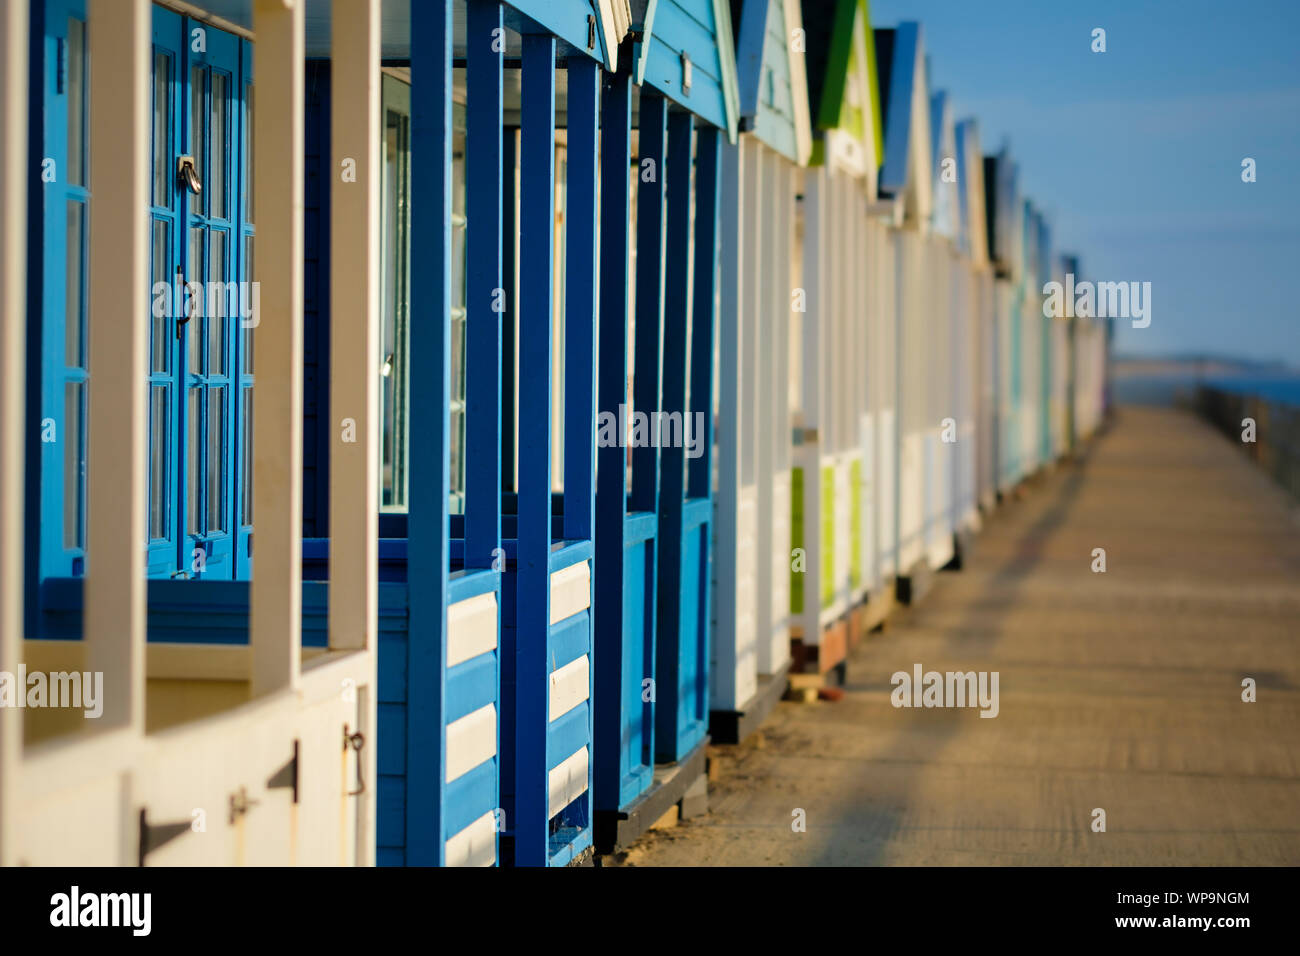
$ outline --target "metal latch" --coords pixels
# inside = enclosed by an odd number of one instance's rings
[[[189,155],[185,155],[178,158],[177,165],[177,176],[182,186],[189,189],[191,193],[199,196],[202,192],[202,184],[198,174],[195,158]]]

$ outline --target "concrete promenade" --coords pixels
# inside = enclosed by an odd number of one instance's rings
[[[618,861],[635,865],[1019,865],[1300,864],[1300,508],[1224,438],[1185,412],[1122,407],[1113,426],[1082,459],[1037,476],[986,520],[967,570],[942,574],[919,607],[901,611],[852,653],[843,700],[808,704],[780,703],[758,736],[740,747],[716,747],[709,814],[648,835]],[[890,676],[920,663],[926,671],[997,671],[1000,713],[989,720],[973,708],[893,708]],[[1242,680],[1255,680],[1257,702],[1242,702]],[[1106,549],[1106,573],[1092,571],[1094,548]],[[1106,813],[1106,832],[1092,831],[1095,807]],[[804,833],[791,828],[799,810],[807,820]]]

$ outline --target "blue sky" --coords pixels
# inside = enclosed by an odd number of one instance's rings
[[[1142,331],[1117,322],[1116,351],[1128,354],[1211,353],[1300,364],[1300,332],[1292,289],[1300,277],[1300,3],[1295,0],[1097,0],[870,0],[873,26],[891,26],[903,19],[922,22],[933,88],[950,90],[958,118],[977,117],[984,151],[993,153],[1005,138],[1020,166],[1022,190],[1049,214],[1056,251],[1077,250],[1086,279],[1152,281],[1152,324]],[[1106,29],[1107,53],[1091,53],[1091,30]],[[1241,160],[1256,159],[1257,182],[1241,182]]]

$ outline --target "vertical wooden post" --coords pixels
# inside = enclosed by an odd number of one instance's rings
[[[505,42],[501,4],[495,0],[468,0],[466,39],[466,157],[466,309],[466,407],[465,568],[492,568],[501,535],[502,318],[508,294],[502,279],[503,105],[503,59]]]
[[[254,123],[254,200],[258,215],[254,273],[261,284],[261,314],[257,332],[257,416],[254,424],[253,501],[257,524],[254,534],[254,572],[251,586],[250,637],[252,648],[252,689],[255,696],[297,686],[300,672],[301,618],[302,433],[303,379],[304,2],[254,0],[254,58],[258,100]]]
[[[740,352],[744,334],[741,314],[742,284],[746,279],[741,243],[746,228],[745,209],[741,196],[748,137],[741,137],[739,144],[721,146],[721,181],[719,203],[721,220],[720,303],[718,322],[719,380],[718,482],[714,560],[718,563],[716,609],[714,669],[710,676],[711,704],[719,710],[739,710],[743,701],[738,698],[737,661],[742,658],[738,578],[740,479],[740,437],[749,413],[740,400]],[[712,406],[705,412],[712,419]]]
[[[368,711],[359,718],[372,733],[376,729],[377,696],[374,692],[378,646],[378,400],[380,249],[380,0],[335,0],[332,10],[332,157],[325,167],[331,170],[331,384],[329,433],[334,436],[329,498],[331,542],[328,645],[332,649],[362,649],[369,654],[369,690],[361,697]],[[360,865],[372,865],[375,849],[375,800],[366,799],[359,835]],[[376,780],[376,747],[361,750],[364,779]]]
[[[816,433],[810,444],[805,436],[802,454],[802,547],[806,556],[807,572],[801,576],[802,598],[801,609],[804,644],[817,643],[820,637],[818,625],[822,593],[822,539],[821,452],[830,438],[824,413],[827,375],[825,356],[829,332],[828,319],[827,273],[829,253],[825,239],[826,206],[830,197],[828,168],[808,169],[805,181],[804,274],[807,310],[803,317],[802,390],[803,427]]]
[[[691,312],[692,251],[691,218],[693,199],[692,178],[693,114],[675,111],[668,118],[667,170],[661,170],[667,189],[667,220],[664,241],[664,294],[661,315],[661,407],[665,415],[657,429],[651,425],[651,443],[666,440],[671,434],[665,416],[680,415],[685,435],[688,340]],[[659,448],[660,474],[656,654],[656,758],[676,760],[681,722],[681,647],[684,624],[681,618],[683,574],[684,439]],[[640,320],[636,329],[639,340],[642,332]]]
[[[596,379],[595,363],[598,260],[598,160],[600,145],[598,119],[601,67],[587,56],[575,56],[569,61],[567,107],[568,130],[566,210],[565,376],[564,441],[564,538],[572,540],[593,538],[594,530]]]
[[[379,1],[375,0],[337,0],[332,11],[332,66],[331,257],[336,266],[331,277],[331,432],[335,446],[330,473],[330,546],[329,647],[374,649],[377,618],[379,278],[380,120]]]
[[[640,103],[637,208],[637,239],[633,405],[635,411],[646,414],[653,421],[661,400],[661,357],[665,275],[665,232],[663,223],[666,198],[667,101],[660,95],[643,88]],[[649,443],[632,451],[631,510],[657,513],[660,474],[658,449]]]
[[[85,580],[84,627],[89,670],[104,673],[102,726],[144,731],[146,597],[145,586],[146,410],[143,391],[147,364],[149,301],[147,283],[149,256],[148,228],[151,37],[151,5],[145,0],[93,0],[88,17],[90,72],[89,88],[95,92],[89,123],[91,159],[89,388],[88,443],[87,571]]]
[[[690,379],[690,411],[703,413],[704,433],[699,437],[703,454],[688,461],[689,472],[686,490],[687,498],[708,498],[712,491],[714,362],[716,301],[719,260],[718,237],[720,201],[720,136],[717,127],[706,127],[697,132],[695,188],[694,281],[693,289]],[[772,393],[778,392],[784,381],[776,378],[772,383]],[[778,351],[785,350],[778,341]],[[789,284],[782,278],[780,286]]]
[[[598,811],[618,810],[623,726],[621,683],[626,652],[624,629],[625,524],[627,509],[625,449],[621,440],[598,448],[597,507],[595,519],[595,592],[593,638],[595,678],[594,797]],[[600,165],[599,410],[618,419],[621,407],[627,400],[629,289],[631,122],[631,80],[626,73],[606,74],[601,102]]]
[[[445,778],[445,710],[446,610],[449,557],[448,537],[451,265],[452,0],[435,0],[411,6],[412,98],[411,204],[421,212],[411,222],[411,256],[423,281],[412,285],[409,360],[413,371],[409,391],[412,431],[423,436],[411,447],[408,516],[409,627],[407,653],[408,680],[405,813],[407,865],[439,865],[446,859],[442,789]]]
[[[549,815],[546,733],[549,722],[547,676],[550,670],[547,650],[549,622],[551,522],[551,406],[554,228],[555,68],[556,41],[551,35],[530,34],[523,37],[520,172],[520,243],[518,525],[518,576],[515,669],[515,861],[518,865],[543,866],[549,861],[547,820]]]
[[[0,211],[0,356],[0,672],[16,673],[22,658],[24,559],[25,325],[26,321],[27,143],[27,100],[29,81],[27,70],[28,19],[26,3],[10,2],[0,8]],[[22,711],[14,707],[0,716],[0,866],[16,864],[15,836],[18,824],[15,802],[22,743]]]

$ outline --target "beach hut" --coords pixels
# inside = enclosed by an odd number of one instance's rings
[[[932,210],[931,227],[926,238],[927,271],[931,278],[925,285],[929,298],[924,317],[930,325],[928,339],[932,362],[937,372],[927,389],[928,420],[937,424],[925,437],[923,502],[925,551],[928,568],[945,568],[956,557],[957,499],[966,445],[973,444],[973,424],[966,395],[969,378],[966,367],[971,351],[966,341],[969,316],[963,286],[966,261],[962,252],[954,124],[949,96],[940,90],[929,97],[931,140]]]
[[[1020,456],[1017,481],[1034,473],[1044,463],[1041,455],[1043,424],[1046,414],[1044,405],[1043,298],[1039,264],[1041,217],[1031,201],[1026,198],[1023,202],[1023,256],[1019,303],[1020,313],[1018,361],[1020,376],[1019,422]]]
[[[723,146],[720,225],[721,259],[718,340],[718,474],[714,552],[714,622],[710,676],[710,733],[715,743],[740,742],[757,726],[782,694],[790,664],[791,408],[791,343],[801,249],[795,235],[795,208],[800,168],[807,165],[812,147],[802,22],[798,0],[748,0],[742,5],[736,34],[741,134],[736,145]]]
[[[1007,492],[1019,481],[1022,455],[1020,432],[1021,374],[1021,334],[1024,273],[1023,260],[1024,218],[1018,191],[1018,173],[1007,149],[1003,148],[998,154],[984,157],[986,208],[990,251],[994,268],[993,298],[994,306],[994,429],[995,492],[999,496]]]
[[[27,259],[26,401],[43,425],[25,429],[16,406],[5,405],[2,433],[26,434],[28,522],[24,589],[5,592],[0,670],[85,674],[84,699],[93,680],[102,712],[83,722],[81,708],[7,713],[0,769],[0,859],[9,864],[366,864],[375,859],[378,609],[376,538],[378,277],[371,268],[352,271],[329,329],[338,351],[330,397],[348,416],[333,438],[344,449],[322,506],[336,514],[334,579],[304,586],[301,571],[305,99],[304,8],[263,1],[223,15],[186,3],[183,13],[139,0],[117,4],[48,0],[32,4],[30,25],[15,24],[25,3],[5,6],[6,72],[0,94],[7,123],[16,97],[30,97],[30,124],[16,140],[6,127],[5,156],[31,161],[26,222],[5,200],[6,249]],[[315,227],[314,244],[357,263],[374,263],[380,220],[378,147],[379,3],[337,4],[329,58],[349,83],[323,147],[350,160],[351,182],[330,176],[334,215]],[[5,547],[22,541],[20,522],[5,498]],[[7,333],[22,317],[10,302],[3,317]]]
[[[959,544],[963,528],[978,529],[980,511],[988,512],[994,505],[993,411],[994,393],[993,275],[989,255],[983,159],[976,120],[968,118],[956,124],[955,139],[957,158],[959,207],[962,225],[961,246],[968,262],[969,278],[967,305],[972,314],[969,336],[971,382],[968,393],[973,406],[974,441],[963,453],[974,458],[970,465],[971,485],[964,490],[963,501],[967,509],[973,508],[973,514],[961,521],[959,527]]]
[[[901,227],[893,233],[896,253],[897,405],[897,456],[895,464],[895,520],[897,528],[897,585],[899,598],[908,604],[920,595],[934,567],[927,547],[926,506],[927,475],[931,475],[942,422],[936,419],[935,376],[929,373],[936,312],[928,267],[927,237],[931,223],[933,187],[930,111],[921,25],[907,21],[896,28],[875,30],[875,43],[880,72],[886,149],[880,175],[880,192],[901,202]]]
[[[613,422],[614,441],[601,440],[595,553],[597,562],[595,800],[599,849],[628,844],[683,798],[691,787],[703,788],[708,723],[713,515],[712,450],[714,347],[718,257],[719,171],[723,141],[735,142],[738,104],[734,42],[728,5],[714,0],[668,0],[632,5],[630,64],[606,79],[601,109],[601,206],[599,410]],[[635,162],[632,150],[634,92],[636,119]]]
[[[874,50],[865,2],[804,3],[810,110],[815,129],[809,168],[805,172],[794,226],[802,246],[802,268],[792,305],[799,361],[791,363],[794,437],[790,568],[793,670],[825,674],[843,663],[850,639],[862,630],[861,620],[852,616],[876,570],[870,502],[874,496],[864,458],[864,440],[872,439],[865,414],[870,406],[867,339],[869,315],[869,205],[874,196],[881,144]]]
[[[329,332],[334,316],[350,308],[350,275],[318,240],[320,223],[338,214],[331,179],[349,183],[348,159],[327,149],[340,104],[356,87],[375,86],[380,227],[375,249],[381,296],[376,357],[378,486],[369,497],[379,533],[378,863],[398,865],[564,864],[591,846],[590,770],[592,737],[590,631],[594,489],[595,105],[601,67],[612,56],[604,6],[545,4],[531,11],[486,0],[400,6],[384,19],[382,74],[344,77],[323,55],[336,24],[321,16],[307,19],[304,411],[303,567],[319,605],[335,579],[342,518],[324,497],[352,459],[345,416],[333,393],[342,354]],[[566,164],[563,124],[570,143],[591,142]]]

